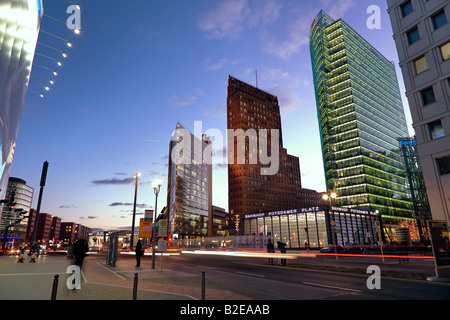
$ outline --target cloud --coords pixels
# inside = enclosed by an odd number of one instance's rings
[[[98,219],[98,217],[96,216],[87,216],[86,218],[88,219]],[[81,216],[83,217],[79,217],[79,219],[86,219],[84,218],[86,217]]]
[[[203,63],[205,66],[205,70],[208,71],[216,71],[221,69],[224,68],[224,67],[228,61],[229,60],[225,58],[215,63],[211,63],[211,61],[210,59],[206,59]]]
[[[301,101],[296,92],[291,86],[280,86],[275,84],[275,85],[271,87],[268,91],[274,95],[278,97],[280,107],[280,111],[282,115],[286,115],[286,114],[296,110]]]
[[[169,98],[169,105],[176,107],[185,107],[190,105],[194,103],[197,99],[197,97],[189,95],[184,97],[184,99],[179,99],[181,98],[177,95],[173,95],[173,96]]]
[[[78,208],[78,207],[72,204],[73,205],[60,205],[59,208],[61,209],[74,208]]]
[[[220,2],[211,10],[200,17],[197,24],[198,28],[207,34],[207,38],[212,39],[221,39],[226,38],[233,40],[242,35],[246,29],[256,29],[268,24],[278,19],[280,15],[281,6],[278,0],[225,0]]]
[[[92,184],[99,185],[123,185],[130,184],[135,182],[135,178],[131,177],[127,178],[121,179],[114,178],[99,180],[94,180],[93,179]]]
[[[134,203],[124,202],[114,202],[108,205],[112,207],[123,206],[134,206]],[[139,208],[148,208],[151,207],[147,204],[143,203],[139,204],[137,202],[136,207]]]
[[[295,18],[288,23],[287,28],[287,37],[283,40],[271,37],[268,32],[263,36],[265,45],[264,45],[263,50],[268,53],[285,60],[300,52],[302,48],[309,45],[309,37],[311,25],[318,12],[317,8],[311,9],[305,8],[303,2],[300,8],[292,11],[295,12]],[[319,4],[322,9],[333,18],[338,19],[343,17],[347,11],[356,5],[356,0],[320,0]]]

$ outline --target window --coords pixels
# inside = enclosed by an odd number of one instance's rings
[[[407,33],[407,37],[409,45],[410,45],[416,42],[420,39],[420,36],[419,31],[417,27],[416,27],[408,32]]]
[[[434,92],[433,87],[431,87],[419,92],[421,93],[422,101],[424,106],[432,103],[436,102],[436,100]]]
[[[401,12],[402,12],[402,16],[405,17],[414,11],[413,10],[413,9],[411,1],[407,1],[407,2],[400,6]]]
[[[440,47],[441,51],[442,57],[444,61],[449,59],[450,57],[450,42],[447,42],[447,43]]]
[[[419,74],[428,69],[426,58],[427,57],[423,56],[414,61],[415,71],[416,69],[416,74]]]
[[[437,29],[447,23],[447,19],[444,10],[443,10],[431,17],[434,29]]]
[[[440,175],[450,174],[450,156],[448,156],[438,159],[437,160],[438,167],[439,169]]]
[[[432,140],[445,136],[441,120],[438,120],[428,124],[431,136]]]

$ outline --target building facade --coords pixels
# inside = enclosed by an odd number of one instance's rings
[[[28,221],[28,217],[31,207],[34,189],[26,184],[26,181],[13,177],[9,178],[8,186],[5,197],[8,203],[3,204],[0,222],[0,230],[4,230],[10,225],[7,236],[11,245],[14,239],[14,246],[16,247],[25,241],[25,239]]]
[[[379,214],[362,210],[323,205],[321,206],[305,207],[303,208],[244,215],[242,217],[242,235],[261,236],[268,236],[275,245],[279,241],[284,242],[287,248],[293,249],[316,248],[321,248],[331,245],[337,245],[341,246],[350,244],[355,245],[373,245],[384,238],[379,227],[381,224],[381,219]]]
[[[406,173],[398,142],[399,137],[409,136],[394,65],[384,57],[343,20],[335,20],[321,10],[312,25],[310,35],[310,45],[318,118],[327,191],[336,193],[335,206],[380,212],[385,219],[401,217],[412,217],[412,203],[408,194]]]
[[[316,191],[302,189],[299,158],[289,154],[283,146],[282,131],[280,108],[277,97],[233,77],[229,75],[227,105],[228,152],[229,211],[231,220],[230,228],[240,229],[235,225],[240,219],[235,216],[254,213],[290,209],[310,205],[311,198],[320,198],[319,194],[310,195]],[[270,164],[263,156],[270,153],[271,157]],[[277,168],[276,172],[267,174],[272,166]],[[268,147],[264,151],[264,146]]]
[[[1,151],[0,174],[0,199],[4,199],[7,188],[11,166],[13,158],[25,98],[28,88],[29,80],[43,12],[42,0],[5,0],[0,2],[0,115],[0,135]]]
[[[401,68],[417,141],[417,146],[430,206],[432,218],[436,220],[444,220],[450,226],[450,76],[450,5],[448,0],[388,0],[388,9]]]
[[[198,238],[212,235],[213,229],[212,196],[212,159],[211,148],[208,148],[211,143],[210,139],[204,135],[200,138],[195,136],[184,127],[178,123],[170,141],[169,153],[168,176],[167,203],[168,233],[175,239]]]

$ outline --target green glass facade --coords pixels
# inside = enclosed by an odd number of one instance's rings
[[[312,24],[310,36],[310,46],[323,158],[327,190],[338,194],[334,204],[338,206],[374,211],[378,210],[384,216],[412,217],[412,205],[408,192],[407,178],[401,152],[398,145],[398,137],[409,136],[394,65],[384,57],[342,20],[334,20],[322,10]]]

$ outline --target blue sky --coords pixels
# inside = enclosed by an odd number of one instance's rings
[[[308,40],[311,23],[321,8],[336,19],[342,18],[377,49],[396,65],[408,123],[410,118],[389,19],[385,0],[320,0],[316,1],[282,0],[229,0],[159,1],[135,0],[128,2],[113,0],[81,1],[81,35],[75,35],[64,24],[44,16],[41,29],[71,41],[74,45],[69,50],[61,40],[42,33],[38,41],[69,53],[60,68],[53,60],[37,55],[34,63],[58,69],[59,75],[54,77],[55,83],[43,99],[33,92],[28,93],[24,108],[11,175],[25,180],[35,191],[32,207],[37,207],[41,171],[44,160],[50,162],[41,211],[94,228],[110,229],[130,226],[134,193],[134,173],[142,172],[138,189],[138,214],[153,207],[156,200],[149,182],[160,175],[167,181],[167,159],[171,134],[178,121],[193,132],[195,121],[202,121],[203,130],[216,129],[226,132],[226,103],[228,74],[256,85],[255,68],[258,72],[258,87],[278,96],[281,108],[284,145],[290,154],[300,157],[303,187],[321,191],[325,190]],[[213,204],[227,208],[227,168],[214,167]],[[44,13],[65,22],[70,15],[65,11],[71,3],[61,0],[45,0]],[[366,11],[371,4],[381,7],[381,29],[370,30],[365,24],[369,16]],[[34,67],[31,80],[39,84],[46,80],[36,75],[52,77],[48,70]],[[60,59],[60,52],[38,44],[37,52]],[[167,187],[165,182],[158,198],[158,211],[166,205]],[[32,83],[30,89],[41,92],[40,86]]]

